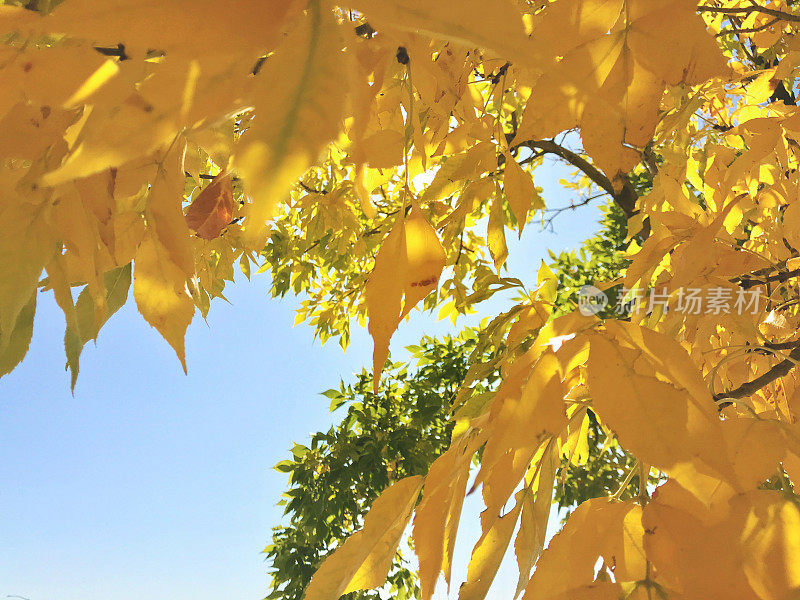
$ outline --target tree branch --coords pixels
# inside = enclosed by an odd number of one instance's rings
[[[763,25],[758,27],[738,29],[733,29],[723,30],[716,34],[716,37],[720,37],[728,35],[736,35],[746,33],[756,33],[768,29],[782,19],[777,18],[773,18],[772,20]]]
[[[118,43],[116,47],[105,47],[95,46],[94,50],[101,54],[105,56],[112,57],[116,57],[123,61],[131,58],[126,54],[125,47],[122,43]]]
[[[747,15],[756,12],[772,16],[780,20],[795,22],[800,22],[800,15],[798,15],[756,5],[747,7],[735,8],[724,8],[705,5],[701,5],[696,9],[700,12],[708,12],[731,15]]]
[[[775,274],[767,276],[762,279],[750,276],[749,275],[736,278],[734,278],[733,283],[737,283],[742,289],[748,289],[751,287],[758,285],[762,285],[773,282],[778,282],[782,283],[793,277],[800,275],[800,269],[796,269],[789,271],[781,271]]]
[[[544,227],[552,226],[555,219],[564,212],[572,211],[588,204],[593,201],[606,195],[608,193],[604,192],[603,193],[590,196],[590,197],[585,198],[579,202],[565,206],[544,210],[548,213],[552,213],[550,217],[544,221]]]
[[[800,359],[800,346],[795,346],[788,355],[788,357],[768,370],[767,372],[751,381],[747,382],[732,390],[719,393],[714,395],[714,400],[717,401],[728,399],[739,399],[747,397],[755,393],[773,381],[788,374]],[[730,403],[723,403],[719,406],[726,406]]]
[[[513,148],[524,146],[533,149],[538,149],[559,156],[580,170],[599,187],[612,196],[615,202],[623,211],[628,219],[637,213],[635,206],[637,195],[630,182],[626,179],[622,189],[618,192],[606,175],[578,154],[550,140],[528,140],[517,144]]]

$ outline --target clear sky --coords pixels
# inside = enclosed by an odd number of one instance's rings
[[[206,323],[197,315],[187,334],[188,377],[170,348],[138,315],[133,299],[103,327],[96,346],[86,346],[74,398],[70,393],[63,352],[64,318],[49,294],[41,294],[31,349],[23,364],[0,381],[0,599],[13,594],[36,600],[258,600],[267,593],[267,567],[260,553],[282,513],[275,505],[285,487],[286,478],[271,467],[285,458],[293,442],[305,443],[312,432],[329,427],[342,413],[328,413],[328,400],[318,394],[371,363],[371,342],[364,331],[354,331],[352,343],[346,354],[332,341],[321,347],[308,325],[293,327],[295,299],[277,301],[268,297],[269,275],[254,275],[252,283],[242,277],[225,292],[231,303],[215,302]],[[574,248],[594,231],[599,212],[593,206],[559,217],[556,236],[529,224],[521,242],[511,242],[511,274],[535,285],[535,274],[547,249]],[[420,335],[454,331],[451,326],[415,311],[392,341],[393,359],[405,356],[403,346],[418,342]],[[480,507],[477,498],[466,504],[472,522],[460,537],[463,566],[478,532],[473,521]],[[491,597],[507,599],[516,582],[516,572],[505,567]],[[554,205],[569,201],[562,193]]]

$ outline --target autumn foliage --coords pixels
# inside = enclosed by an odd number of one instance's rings
[[[252,264],[271,270],[275,295],[293,291],[303,297],[298,317],[346,346],[351,320],[367,326],[374,340],[374,390],[379,388],[393,333],[414,307],[439,308],[439,316],[456,318],[498,292],[518,291],[514,307],[488,321],[451,410],[452,439],[427,474],[397,479],[378,497],[360,529],[326,558],[306,591],[307,600],[320,600],[383,585],[409,523],[424,600],[429,600],[442,574],[448,583],[464,495],[480,488],[486,508],[459,600],[485,598],[508,546],[512,546],[520,572],[518,591],[527,600],[583,600],[629,598],[793,600],[800,596],[800,451],[799,298],[800,252],[800,114],[795,104],[800,53],[799,14],[787,0],[553,0],[354,0],[340,4],[319,0],[171,0],[67,0],[0,7],[0,375],[11,372],[28,350],[39,291],[51,292],[64,312],[66,360],[75,386],[81,350],[127,300],[130,284],[140,313],[169,343],[186,369],[184,336],[197,311],[204,316],[239,267],[249,278]],[[564,183],[580,205],[600,196],[610,199],[628,220],[621,274],[596,284],[628,307],[594,314],[555,307],[561,292],[551,271],[542,267],[537,283],[507,273],[508,234],[522,235],[554,209],[533,175],[552,157],[570,166],[575,175]],[[589,420],[637,460],[616,494],[583,502],[543,552],[557,472],[585,464]],[[490,392],[476,384],[496,370],[502,379]],[[687,292],[716,303],[688,311]]]

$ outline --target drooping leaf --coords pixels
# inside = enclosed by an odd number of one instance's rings
[[[351,536],[323,562],[306,591],[305,600],[337,600],[342,594],[381,586],[384,582],[401,537],[412,514],[422,483],[422,477],[416,476],[406,478],[392,485],[375,501],[365,519],[363,528]]]
[[[536,481],[531,484],[536,483],[535,495],[533,492],[524,495],[520,521],[520,527],[515,542],[515,549],[519,571],[519,578],[515,594],[516,598],[526,587],[530,579],[531,572],[544,547],[552,502],[557,464],[557,454],[555,442],[548,447],[540,460],[540,465]]]
[[[365,14],[376,27],[388,27],[406,31],[426,33],[442,39],[450,40],[471,47],[478,47],[493,51],[500,56],[525,63],[529,61],[526,38],[521,14],[511,1],[500,0],[489,5],[479,0],[444,1],[432,3],[421,0],[348,0],[347,5],[357,9]]]
[[[524,600],[566,598],[575,590],[595,582],[595,565],[601,557],[603,564],[613,569],[617,582],[644,580],[647,570],[647,560],[643,545],[645,533],[642,523],[642,508],[632,503],[612,502],[602,498],[584,502],[571,514],[564,527],[552,540],[541,556],[524,596]]]
[[[169,251],[150,230],[141,244],[136,255],[135,264],[134,296],[140,313],[151,326],[157,329],[175,351],[185,371],[186,367],[184,335],[194,315],[195,306],[186,290],[186,274],[173,260]]]
[[[543,207],[529,173],[525,172],[511,155],[507,153],[506,158],[504,176],[504,192],[516,219],[520,236],[527,221],[530,208],[539,209]]]
[[[415,550],[419,560],[419,574],[421,585],[421,599],[427,600],[431,599],[441,571],[445,573],[445,578],[449,586],[451,563],[472,456],[482,440],[478,438],[471,439],[463,438],[458,441],[433,463],[425,481],[423,496],[415,514],[413,534],[415,542]]]
[[[320,157],[327,143],[333,140],[340,130],[347,89],[346,55],[342,53],[343,42],[341,30],[325,1],[312,0],[306,15],[300,18],[276,52],[265,63],[256,80],[255,103],[258,116],[239,142],[235,164],[253,201],[247,209],[245,232],[250,243],[255,244],[263,240],[267,219],[272,215],[276,205],[305,170]]]
[[[96,301],[87,287],[80,293],[73,307],[71,303],[71,291],[69,298],[61,301],[61,306],[67,316],[67,325],[64,341],[68,367],[71,373],[71,390],[75,389],[80,366],[80,355],[85,344],[92,340],[96,340],[104,323],[125,304],[128,298],[132,275],[132,265],[128,264],[104,273],[103,284],[102,311],[97,310]],[[57,266],[47,271],[50,279],[56,271]]]
[[[376,392],[379,384],[381,370],[388,356],[390,339],[400,322],[418,302],[436,288],[437,282],[446,262],[446,255],[436,233],[416,205],[407,218],[401,213],[385,239],[375,259],[375,266],[367,282],[365,292],[370,333],[374,341],[373,366]]]
[[[484,600],[496,575],[518,521],[523,504],[522,499],[527,492],[523,490],[518,492],[516,506],[506,514],[496,519],[488,530],[484,532],[474,547],[469,564],[467,578],[459,591],[459,600]]]
[[[23,359],[29,348],[33,332],[34,317],[36,306],[37,292],[34,292],[28,302],[19,313],[13,330],[6,332],[0,332],[0,377],[12,371]]]
[[[645,548],[659,573],[659,580],[664,587],[678,594],[698,595],[711,599],[721,599],[731,594],[744,600],[759,598],[792,598],[800,589],[800,572],[797,567],[800,550],[796,535],[800,520],[800,513],[795,504],[782,498],[777,492],[757,490],[733,497],[727,502],[710,510],[696,505],[693,497],[673,481],[661,487],[645,509],[642,521],[646,529]]]

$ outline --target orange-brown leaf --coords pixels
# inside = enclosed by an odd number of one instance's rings
[[[222,173],[214,178],[211,183],[197,195],[185,213],[186,223],[202,239],[210,240],[219,237],[233,219],[234,206],[232,180],[230,174]]]

